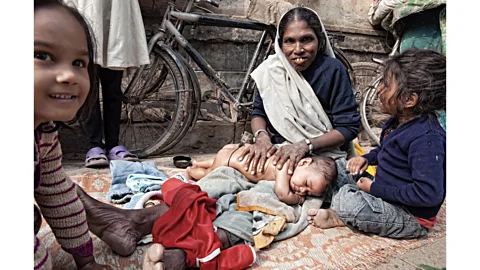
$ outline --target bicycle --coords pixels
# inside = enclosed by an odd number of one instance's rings
[[[193,128],[199,113],[201,101],[200,85],[193,69],[178,50],[183,50],[197,65],[200,69],[216,86],[215,97],[217,104],[217,113],[223,119],[231,123],[247,120],[251,113],[253,105],[253,101],[257,91],[255,84],[249,75],[255,68],[271,54],[276,31],[274,26],[247,19],[233,18],[223,15],[216,14],[207,8],[196,3],[206,3],[219,8],[219,3],[213,0],[188,0],[182,10],[176,8],[175,4],[176,0],[169,0],[158,32],[148,40],[148,46],[151,63],[138,69],[122,83],[125,88],[122,108],[121,131],[120,139],[123,145],[141,157],[159,154],[169,150],[179,142],[187,132]],[[197,25],[203,25],[245,29],[262,32],[240,88],[228,86],[202,56],[185,38],[182,33],[187,24],[192,24],[194,29]],[[352,67],[344,55],[339,49],[334,47],[334,52],[336,56],[347,68],[351,73]],[[191,11],[195,8],[207,13],[196,13]]]
[[[374,71],[379,73],[363,90],[360,105],[361,125],[367,133],[369,137],[376,145],[380,145],[380,136],[383,124],[390,116],[382,113],[378,106],[379,102],[377,92],[377,87],[383,78],[380,67],[383,67],[384,61],[378,59],[372,58],[372,60],[375,64],[371,65],[364,65],[369,68],[375,67]],[[400,46],[401,39],[397,38],[391,52],[389,53],[388,58],[390,58],[396,55]],[[353,65],[355,68],[355,63]],[[369,64],[373,63],[365,63]]]

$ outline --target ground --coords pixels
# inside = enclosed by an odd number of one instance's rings
[[[426,270],[439,269],[446,267],[446,237],[435,238],[437,239],[418,248],[409,250],[402,254],[395,256],[390,256],[387,262],[382,263],[370,269],[386,270],[387,269],[422,269]],[[68,173],[79,172],[92,169],[85,169],[82,161],[68,161],[64,161],[64,167]],[[149,158],[148,161],[154,161],[159,167],[174,168],[172,156],[166,156],[159,158]],[[213,154],[191,154],[190,156],[195,159],[198,158],[208,158],[213,156]]]

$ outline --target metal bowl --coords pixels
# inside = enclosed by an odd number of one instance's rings
[[[192,165],[192,161],[190,157],[186,156],[176,156],[174,157],[173,158],[173,162],[175,167],[184,169]]]

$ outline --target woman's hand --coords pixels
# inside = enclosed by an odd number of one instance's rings
[[[373,182],[372,180],[366,177],[362,177],[357,181],[357,185],[359,189],[365,192],[370,193],[370,188]]]
[[[240,162],[247,156],[244,167],[246,171],[250,171],[252,175],[256,174],[258,170],[258,172],[263,172],[266,161],[270,156],[274,155],[277,150],[275,146],[271,142],[269,136],[259,136],[255,141],[255,143],[251,145],[242,152],[238,159]]]
[[[285,145],[279,148],[275,154],[272,163],[276,166],[278,170],[282,170],[283,166],[287,160],[290,160],[288,171],[288,174],[292,174],[299,161],[309,152],[309,147],[305,141],[301,141],[296,143],[292,144]]]
[[[354,157],[348,160],[347,166],[348,170],[349,168],[350,174],[356,175],[357,174],[361,175],[367,168],[368,166],[368,161],[366,158],[359,156],[355,157]]]

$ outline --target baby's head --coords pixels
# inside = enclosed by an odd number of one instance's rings
[[[297,195],[322,196],[330,186],[334,185],[337,177],[337,170],[335,161],[331,157],[314,156],[301,159],[295,169],[290,181],[290,187]]]
[[[446,110],[446,57],[439,53],[431,50],[415,49],[409,49],[404,52],[388,60],[385,65],[382,82],[378,86],[378,95],[381,102],[380,107],[384,113],[399,117],[404,116],[419,116],[423,114],[433,114],[435,110]]]
[[[94,57],[94,43],[90,28],[80,13],[75,9],[66,5],[61,0],[34,0],[34,116],[35,126],[42,130],[42,123],[53,121],[57,123],[79,120],[86,120],[98,96],[95,72]]]

